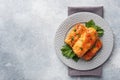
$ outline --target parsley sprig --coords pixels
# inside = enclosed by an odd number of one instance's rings
[[[64,44],[61,49],[63,56],[64,56],[69,59],[72,59],[77,62],[79,59],[75,54],[70,46],[66,44]]]
[[[89,21],[85,23],[86,27],[91,28],[89,27],[93,27],[97,32],[99,37],[102,37],[104,33],[104,31],[100,26],[96,25],[94,21],[92,20]]]

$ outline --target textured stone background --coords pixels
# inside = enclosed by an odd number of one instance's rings
[[[120,75],[119,77],[120,71],[120,57],[119,59],[120,53],[120,33],[119,35],[120,27],[120,0],[0,0],[0,80],[120,80]],[[104,65],[102,78],[88,77],[69,77],[68,75],[67,68],[58,58],[55,53],[54,46],[54,39],[55,33],[60,23],[66,18],[67,18],[67,7],[70,6],[91,6],[102,5],[104,6],[105,15],[105,19],[109,24],[114,34],[115,43],[112,55],[107,63]]]

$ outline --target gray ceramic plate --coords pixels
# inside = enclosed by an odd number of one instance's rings
[[[88,70],[93,69],[103,64],[109,57],[111,53],[113,46],[113,35],[111,30],[108,24],[104,19],[97,15],[92,13],[86,12],[79,12],[81,13],[76,13],[70,16],[65,20],[63,22],[59,27],[56,33],[55,40],[55,48],[57,55],[62,62],[66,65],[72,68],[79,70]],[[93,59],[89,61],[85,61],[81,59],[77,62],[73,61],[72,59],[68,59],[62,55],[61,50],[60,50],[64,43],[64,38],[65,40],[66,35],[71,28],[71,27],[77,23],[82,22],[86,22],[92,19],[93,19],[97,25],[101,26],[104,30],[104,34],[102,38],[101,36],[101,39],[103,43],[102,49],[101,49]]]

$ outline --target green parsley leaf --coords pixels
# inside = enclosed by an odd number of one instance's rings
[[[89,21],[85,23],[86,27],[89,27],[87,28],[94,26],[95,26],[95,22],[92,20]]]
[[[76,29],[74,29],[74,32],[76,32]]]
[[[102,37],[104,33],[104,30],[102,28],[95,24],[96,23],[92,20],[89,21],[85,23],[86,27],[90,28],[90,27],[94,28],[97,32],[99,37]]]
[[[83,50],[82,46],[81,48],[80,46],[80,50]]]
[[[63,56],[64,56],[69,59],[72,59],[77,62],[79,59],[73,51],[71,47],[69,45],[65,44],[64,44],[61,49]]]
[[[73,42],[74,38],[74,37],[72,37],[71,39]]]

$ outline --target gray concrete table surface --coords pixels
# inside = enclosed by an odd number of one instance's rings
[[[119,77],[120,71],[120,57],[119,59],[120,53],[120,4],[120,0],[0,0],[0,80],[120,80],[120,75]],[[60,23],[66,18],[67,18],[67,7],[70,6],[98,6],[100,5],[104,6],[104,12],[105,10],[104,16],[105,20],[109,23],[110,26],[113,31],[115,42],[113,51],[111,56],[108,62],[104,65],[103,69],[103,73],[101,78],[91,77],[72,77],[68,76],[68,70],[66,66],[60,61],[56,55],[54,48],[54,39],[55,33]]]

